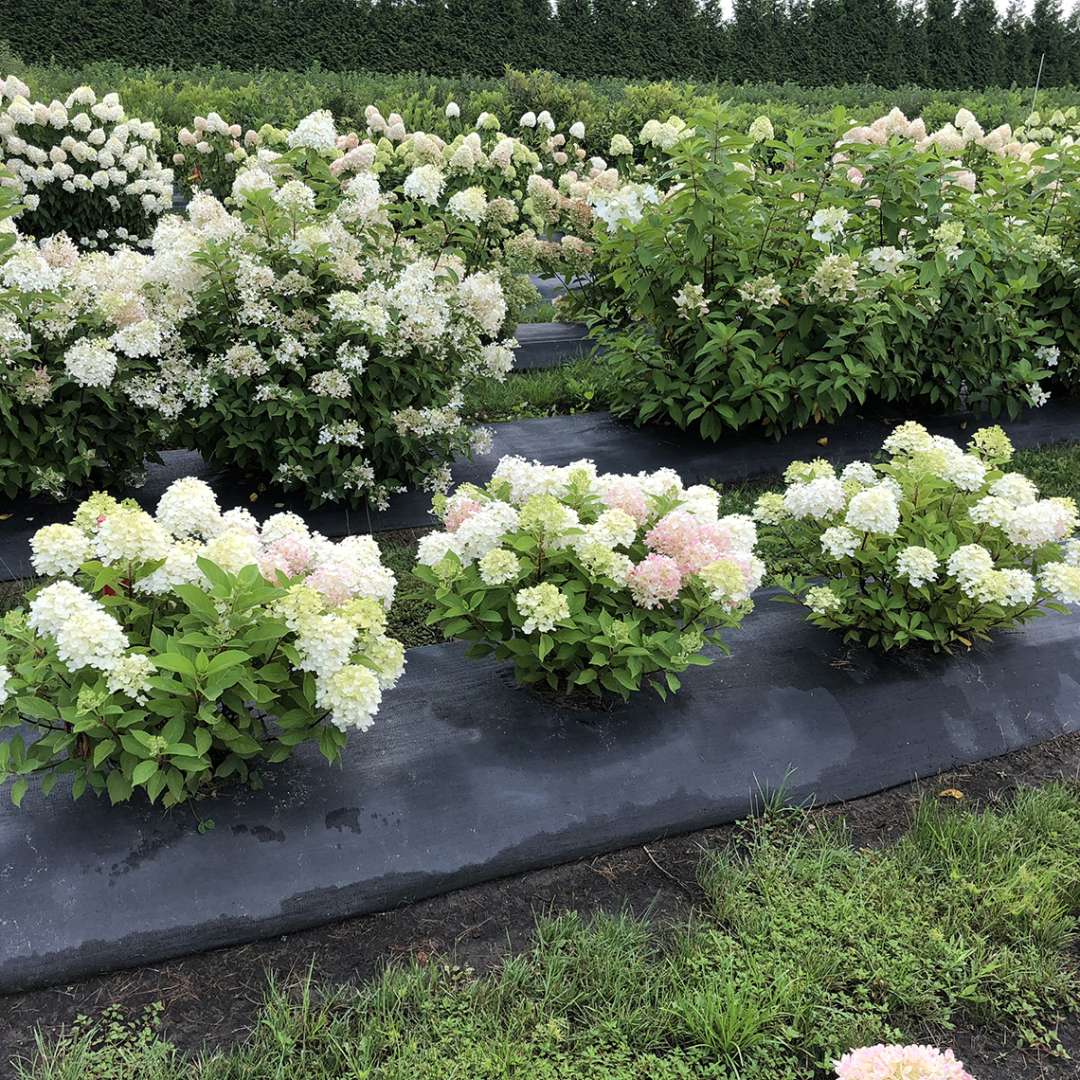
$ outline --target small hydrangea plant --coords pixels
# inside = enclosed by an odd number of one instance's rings
[[[884,441],[884,460],[879,465],[856,461],[838,475],[827,461],[793,462],[785,472],[786,491],[760,496],[754,513],[803,569],[804,576],[782,579],[791,599],[804,602],[815,625],[844,632],[844,639],[889,651],[921,642],[939,651],[987,639],[992,631],[1016,627],[1050,609],[1064,612],[1063,604],[1080,602],[1080,542],[1072,538],[1078,519],[1076,504],[1067,498],[1040,498],[1036,486],[1021,473],[1005,471],[1014,449],[999,426],[980,429],[965,450],[948,438],[930,435],[919,423],[903,423]]]
[[[349,730],[370,728],[384,690],[394,686],[404,667],[403,647],[384,632],[396,581],[371,537],[350,537],[335,543],[309,530],[298,516],[279,512],[260,525],[242,508],[222,513],[211,490],[203,482],[188,477],[171,484],[153,514],[99,492],[80,505],[71,523],[47,525],[32,537],[32,566],[49,581],[30,593],[28,609],[9,611],[0,622],[0,728],[16,729],[10,740],[0,742],[0,781],[12,780],[11,797],[19,805],[31,778],[39,775],[46,795],[61,776],[70,776],[73,798],[89,790],[120,803],[138,790],[170,807],[230,777],[256,782],[258,765],[282,762],[301,743],[312,739],[329,761],[337,761]]]
[[[589,460],[559,468],[503,457],[487,486],[461,485],[450,498],[435,500],[445,530],[426,535],[420,542],[418,576],[434,609],[428,619],[448,637],[473,642],[469,655],[513,660],[519,681],[563,693],[628,696],[650,685],[662,698],[680,688],[679,674],[692,665],[708,665],[707,644],[725,648],[719,630],[737,627],[752,607],[749,595],[760,583],[764,566],[755,555],[756,527],[747,516],[718,517],[716,492],[703,486],[686,487],[671,469],[636,476],[600,474]]]

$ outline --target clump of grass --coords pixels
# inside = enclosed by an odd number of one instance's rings
[[[9,581],[0,582],[0,615],[22,605],[26,593],[35,586],[36,582],[32,579],[18,579]]]
[[[677,927],[661,927],[627,915],[584,918],[574,913],[539,920],[533,945],[482,977],[447,962],[397,967],[361,988],[317,992],[310,977],[293,988],[271,982],[259,1021],[249,1039],[230,1051],[186,1061],[167,1052],[158,1038],[119,1048],[84,1028],[41,1045],[34,1062],[21,1065],[21,1077],[48,1080],[87,1075],[214,1080],[299,1076],[319,1080],[355,1075],[390,1080],[452,1077],[631,1080],[645,1076],[662,1080],[808,1080],[826,1077],[829,1062],[851,1046],[947,1035],[955,1025],[982,1026],[1015,1042],[1061,1053],[1055,1031],[1059,1016],[1077,1006],[1076,973],[1068,949],[1080,903],[1080,788],[1058,784],[1020,793],[1010,806],[980,813],[923,802],[901,841],[880,849],[856,849],[843,827],[806,812],[771,808],[728,848],[707,854],[700,869],[700,911]],[[87,1047],[103,1047],[104,1057],[87,1057]],[[134,1071],[106,1072],[116,1060]]]
[[[465,397],[464,413],[470,420],[491,422],[569,414],[600,410],[608,407],[615,382],[611,370],[602,357],[587,356],[572,362],[551,368],[510,373],[502,383],[486,380],[469,388]]]
[[[1059,496],[1070,497],[1080,501],[1080,443],[1068,443],[1019,451],[1007,468],[1024,473],[1038,486],[1043,496]]]
[[[432,607],[424,601],[416,597],[416,581],[411,577],[411,572],[416,563],[416,542],[424,530],[416,530],[411,532],[377,537],[383,563],[395,573],[397,580],[397,587],[393,604],[389,614],[387,631],[389,635],[401,641],[407,648],[437,643],[443,640],[441,632],[437,628],[426,625],[425,620]]]

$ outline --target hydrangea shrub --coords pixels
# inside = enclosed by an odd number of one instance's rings
[[[455,255],[426,256],[379,224],[384,199],[375,189],[357,188],[331,212],[318,210],[312,188],[298,179],[248,189],[241,208],[232,214],[212,196],[196,194],[189,207],[189,220],[172,217],[155,233],[155,260],[165,273],[187,278],[190,315],[180,324],[185,344],[206,374],[210,404],[192,415],[192,440],[208,459],[235,467],[284,490],[300,490],[313,505],[326,501],[365,501],[384,506],[391,494],[420,483],[435,491],[445,484],[451,457],[484,442],[461,418],[462,392],[471,379],[503,378],[513,364],[513,340],[499,337],[507,306],[498,279],[488,271],[467,272]]]
[[[1045,402],[1058,353],[1072,353],[1080,341],[1071,311],[1080,277],[1077,200],[1063,197],[1080,179],[1080,145],[1020,143],[1006,127],[985,133],[966,110],[937,132],[895,110],[873,125],[827,136],[789,131],[782,140],[757,120],[748,134],[732,131],[717,115],[679,139],[655,179],[656,198],[609,202],[595,239],[596,275],[592,312],[619,376],[615,409],[639,422],[666,421],[714,440],[733,428],[760,427],[773,434],[839,417],[870,400],[1009,416]]]
[[[1022,474],[1005,469],[1014,451],[1005,433],[995,426],[976,431],[966,450],[948,438],[930,435],[922,425],[907,421],[886,438],[882,463],[852,462],[838,474],[827,461],[794,462],[785,472],[786,490],[760,496],[754,514],[804,570],[805,576],[782,580],[790,595],[808,607],[810,622],[843,632],[844,640],[888,651],[917,644],[947,651],[1019,625],[1049,610],[1064,611],[1063,604],[1080,603],[1080,542],[1072,537],[1078,522],[1077,506],[1068,498],[1040,498],[1036,486]]]
[[[679,689],[678,675],[693,665],[707,665],[706,644],[726,649],[720,631],[737,627],[752,608],[751,592],[759,585],[764,568],[754,553],[757,529],[748,516],[717,516],[717,492],[702,486],[686,487],[671,469],[635,475],[600,474],[589,460],[559,468],[503,457],[486,487],[462,485],[449,497],[435,500],[444,529],[421,538],[416,573],[433,608],[428,620],[447,636],[471,642],[470,655],[512,659],[519,682],[564,694],[614,695],[625,699],[649,685],[662,697]]]
[[[94,248],[146,242],[159,216],[172,207],[173,171],[163,166],[156,153],[161,136],[155,124],[127,116],[118,95],[110,92],[100,97],[88,85],[74,89],[64,102],[30,101],[31,90],[16,77],[0,78],[0,152],[12,175],[2,182],[18,193],[24,211],[19,220],[23,231],[41,238],[65,231],[79,246]]]
[[[58,498],[98,485],[119,486],[142,480],[146,458],[152,458],[181,412],[192,402],[206,403],[204,380],[192,366],[175,325],[187,302],[182,292],[156,274],[156,263],[147,255],[126,246],[114,252],[81,252],[64,233],[36,242],[13,226],[14,194],[0,186],[0,491],[7,497],[43,494]]]
[[[260,525],[242,508],[221,513],[212,491],[201,481],[188,477],[172,483],[153,514],[99,492],[80,505],[71,523],[47,525],[32,538],[32,565],[49,580],[29,594],[28,608],[10,611],[0,621],[0,726],[14,731],[0,746],[0,781],[12,781],[11,796],[18,805],[34,777],[47,795],[60,777],[69,777],[75,799],[88,790],[120,803],[138,792],[166,807],[209,792],[228,779],[258,783],[260,767],[282,762],[303,742],[314,741],[329,762],[337,761],[349,731],[370,728],[385,690],[395,685],[404,667],[403,647],[384,630],[396,583],[370,536],[329,542],[293,514],[276,513]]]

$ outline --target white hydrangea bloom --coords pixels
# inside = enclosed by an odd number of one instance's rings
[[[447,203],[447,209],[450,214],[460,220],[478,224],[483,221],[487,208],[487,197],[483,187],[471,187],[458,192],[451,196]]]
[[[913,587],[920,588],[937,580],[940,561],[932,550],[921,546],[907,546],[897,555],[896,570],[898,576],[906,578]]]
[[[405,179],[403,189],[406,196],[429,205],[437,205],[445,184],[445,178],[442,172],[435,166],[431,164],[424,164],[413,169]]]
[[[946,565],[947,573],[954,578],[964,587],[979,577],[993,569],[993,557],[987,549],[978,544],[970,544],[959,547],[948,559]]]
[[[78,384],[85,387],[108,387],[112,382],[117,370],[118,362],[116,355],[109,347],[108,341],[101,339],[82,339],[67,349],[63,358],[64,365],[70,377]]]
[[[1061,602],[1071,604],[1080,604],[1080,565],[1072,564],[1068,562],[1055,562],[1044,565],[1039,574],[1039,582],[1043,588]]]
[[[880,484],[857,493],[851,498],[845,518],[845,524],[856,530],[884,535],[893,535],[899,526],[899,508],[895,493],[886,485]]]
[[[205,539],[211,537],[221,529],[221,512],[216,496],[208,484],[196,477],[183,477],[173,482],[159,500],[155,515],[159,523],[176,538],[198,537]]]
[[[819,476],[807,482],[798,482],[790,484],[783,495],[783,506],[787,514],[797,519],[811,517],[817,520],[821,520],[834,516],[843,510],[847,502],[842,483],[833,476]]]
[[[91,541],[81,529],[65,524],[51,524],[37,531],[31,539],[31,563],[36,573],[48,576],[73,574],[91,556]]]
[[[329,110],[322,109],[312,112],[298,123],[295,129],[288,134],[287,141],[290,148],[305,147],[321,152],[329,152],[336,148],[337,135],[333,115]]]
[[[500,548],[493,548],[483,555],[478,562],[478,570],[482,580],[486,585],[495,586],[510,583],[520,574],[520,561],[514,553],[506,549]]]
[[[808,590],[804,600],[806,604],[814,614],[821,616],[832,615],[842,610],[844,606],[843,599],[827,586],[817,586]]]
[[[524,618],[522,632],[527,635],[536,632],[547,633],[554,629],[558,621],[570,618],[568,599],[557,586],[548,582],[536,586],[519,590],[515,595],[514,600],[518,611]]]
[[[858,536],[848,528],[843,526],[829,527],[822,533],[820,542],[823,551],[836,559],[853,556],[860,542]]]
[[[106,565],[140,564],[165,558],[170,548],[170,538],[164,528],[152,517],[137,507],[119,506],[103,518],[93,539],[93,545],[96,556]]]
[[[353,663],[339,669],[327,678],[317,680],[316,700],[319,708],[329,709],[331,722],[342,731],[352,730],[366,731],[372,726],[381,701],[382,693],[377,676],[368,668]]]

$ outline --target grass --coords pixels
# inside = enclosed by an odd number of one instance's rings
[[[841,822],[773,805],[727,847],[705,853],[699,872],[698,909],[690,919],[666,927],[626,915],[548,917],[538,921],[532,946],[479,977],[446,961],[392,967],[367,985],[323,991],[309,978],[289,987],[271,980],[256,1027],[242,1043],[227,1051],[186,1060],[164,1037],[154,1011],[127,1019],[114,1010],[96,1023],[82,1021],[56,1040],[40,1039],[35,1060],[20,1066],[22,1080],[66,1080],[88,1076],[138,1080],[234,1080],[364,1078],[371,1080],[475,1080],[528,1077],[532,1080],[813,1080],[831,1075],[827,1064],[847,1048],[874,1042],[927,1039],[946,1044],[954,1026],[991,1032],[1005,1041],[1061,1053],[1054,1028],[1077,1004],[1075,957],[1068,951],[1080,906],[1080,786],[1058,784],[1020,792],[1009,806],[978,813],[925,800],[916,810],[908,832],[893,846],[858,850]]]
[[[1044,496],[1066,496],[1080,501],[1080,443],[1070,443],[1045,448],[1018,451],[1009,468],[1024,473],[1037,485]]]
[[[503,383],[485,381],[470,387],[466,394],[465,413],[471,420],[490,422],[561,415],[600,410],[607,407],[614,384],[610,368],[601,361],[589,356],[552,368],[510,373]]]

